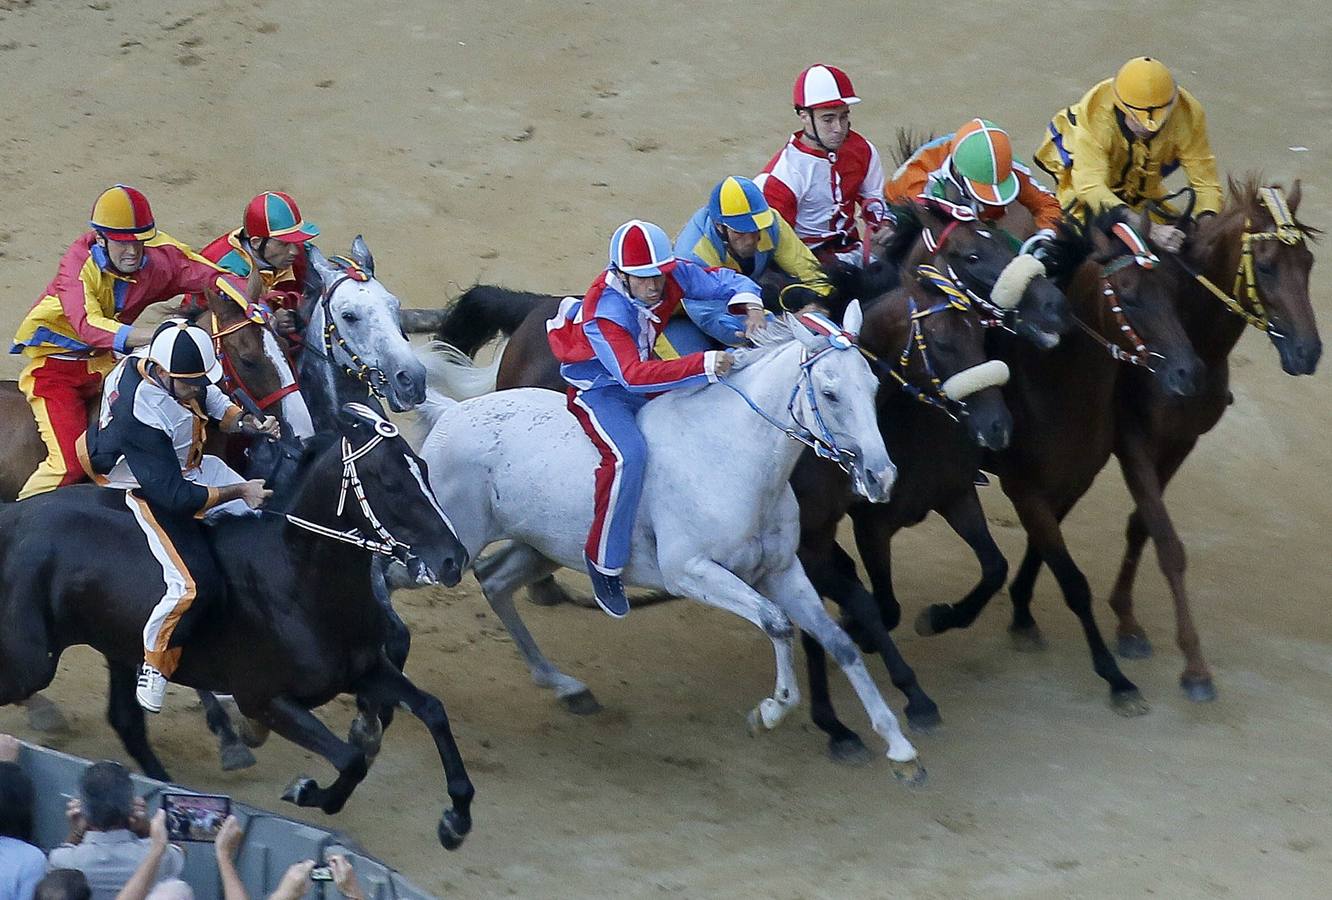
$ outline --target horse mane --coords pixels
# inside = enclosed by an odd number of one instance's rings
[[[1070,216],[1063,217],[1058,226],[1055,237],[1049,243],[1049,249],[1045,257],[1046,274],[1061,288],[1065,286],[1074,274],[1091,255],[1093,248],[1091,235],[1097,231],[1108,232],[1113,225],[1127,220],[1128,214],[1125,207],[1110,207],[1090,216],[1085,225]]]
[[[1228,197],[1217,216],[1229,220],[1254,219],[1267,213],[1259,197],[1260,189],[1273,183],[1267,182],[1260,171],[1251,171],[1239,177],[1231,176],[1227,178]],[[1316,241],[1322,230],[1300,221],[1291,210],[1295,227],[1309,240]],[[1289,193],[1283,185],[1273,185],[1281,188],[1284,193]]]
[[[837,313],[844,312],[846,305],[853,299],[859,299],[864,303],[879,297],[900,285],[901,281],[899,267],[887,259],[875,259],[863,268],[839,261],[823,264],[825,279],[833,286],[836,297],[840,300],[839,308],[831,311]]]
[[[883,250],[883,259],[895,265],[899,264],[915,244],[925,226],[920,216],[919,205],[914,201],[890,204],[889,208],[895,219],[894,234]]]
[[[765,326],[750,337],[752,347],[736,349],[732,352],[735,359],[735,370],[743,369],[772,355],[795,340],[795,336],[785,316],[770,318]]]
[[[900,166],[908,160],[919,148],[937,137],[932,131],[918,132],[909,127],[900,127],[896,130],[895,145],[891,153],[891,158],[896,166]]]

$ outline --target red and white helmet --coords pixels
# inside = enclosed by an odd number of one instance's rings
[[[651,277],[667,273],[677,264],[669,238],[661,228],[655,224],[635,219],[622,224],[615,232],[610,242],[609,253],[610,264],[616,269],[627,274],[642,277]]]
[[[802,71],[795,80],[793,91],[793,104],[796,110],[859,103],[860,99],[855,94],[851,81],[844,71],[836,67],[820,64],[816,64]]]

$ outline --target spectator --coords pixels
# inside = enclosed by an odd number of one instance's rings
[[[38,884],[46,872],[41,850],[32,844],[32,839],[35,793],[32,781],[17,763],[20,744],[10,735],[0,735],[0,897],[31,900]]]
[[[91,888],[85,875],[80,871],[73,869],[53,869],[38,883],[33,900],[91,900]]]
[[[70,822],[70,833],[65,842],[50,853],[50,866],[80,869],[86,876],[92,889],[93,900],[113,900],[152,850],[142,799],[133,797],[133,786],[128,771],[117,762],[103,761],[90,765],[80,781],[81,799],[68,801],[67,812]],[[178,846],[165,845],[149,884],[179,876],[184,862],[184,853]]]
[[[146,900],[194,900],[194,894],[192,888],[184,881],[177,879],[168,879],[158,883],[147,896]]]
[[[365,900],[363,892],[350,862],[343,856],[339,854],[333,854],[328,857],[328,864],[333,876],[334,885],[342,895],[350,900]]]

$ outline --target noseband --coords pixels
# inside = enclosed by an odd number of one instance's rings
[[[336,322],[331,312],[331,301],[336,290],[348,281],[360,283],[368,282],[371,276],[352,260],[342,257],[331,257],[330,261],[342,266],[344,273],[325,288],[319,302],[324,316],[322,356],[330,365],[334,364],[334,345],[340,348],[348,359],[350,363],[337,363],[346,374],[366,385],[367,390],[382,402],[387,403],[384,387],[389,380],[382,369],[367,363],[350,347],[340,333]]]

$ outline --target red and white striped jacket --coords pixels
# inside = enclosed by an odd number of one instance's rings
[[[799,139],[801,132],[796,132],[755,179],[772,208],[787,221],[811,249],[855,249],[861,241],[856,222],[857,205],[866,224],[876,228],[886,211],[883,195],[885,178],[880,156],[874,145],[852,130],[836,154],[807,147]]]

